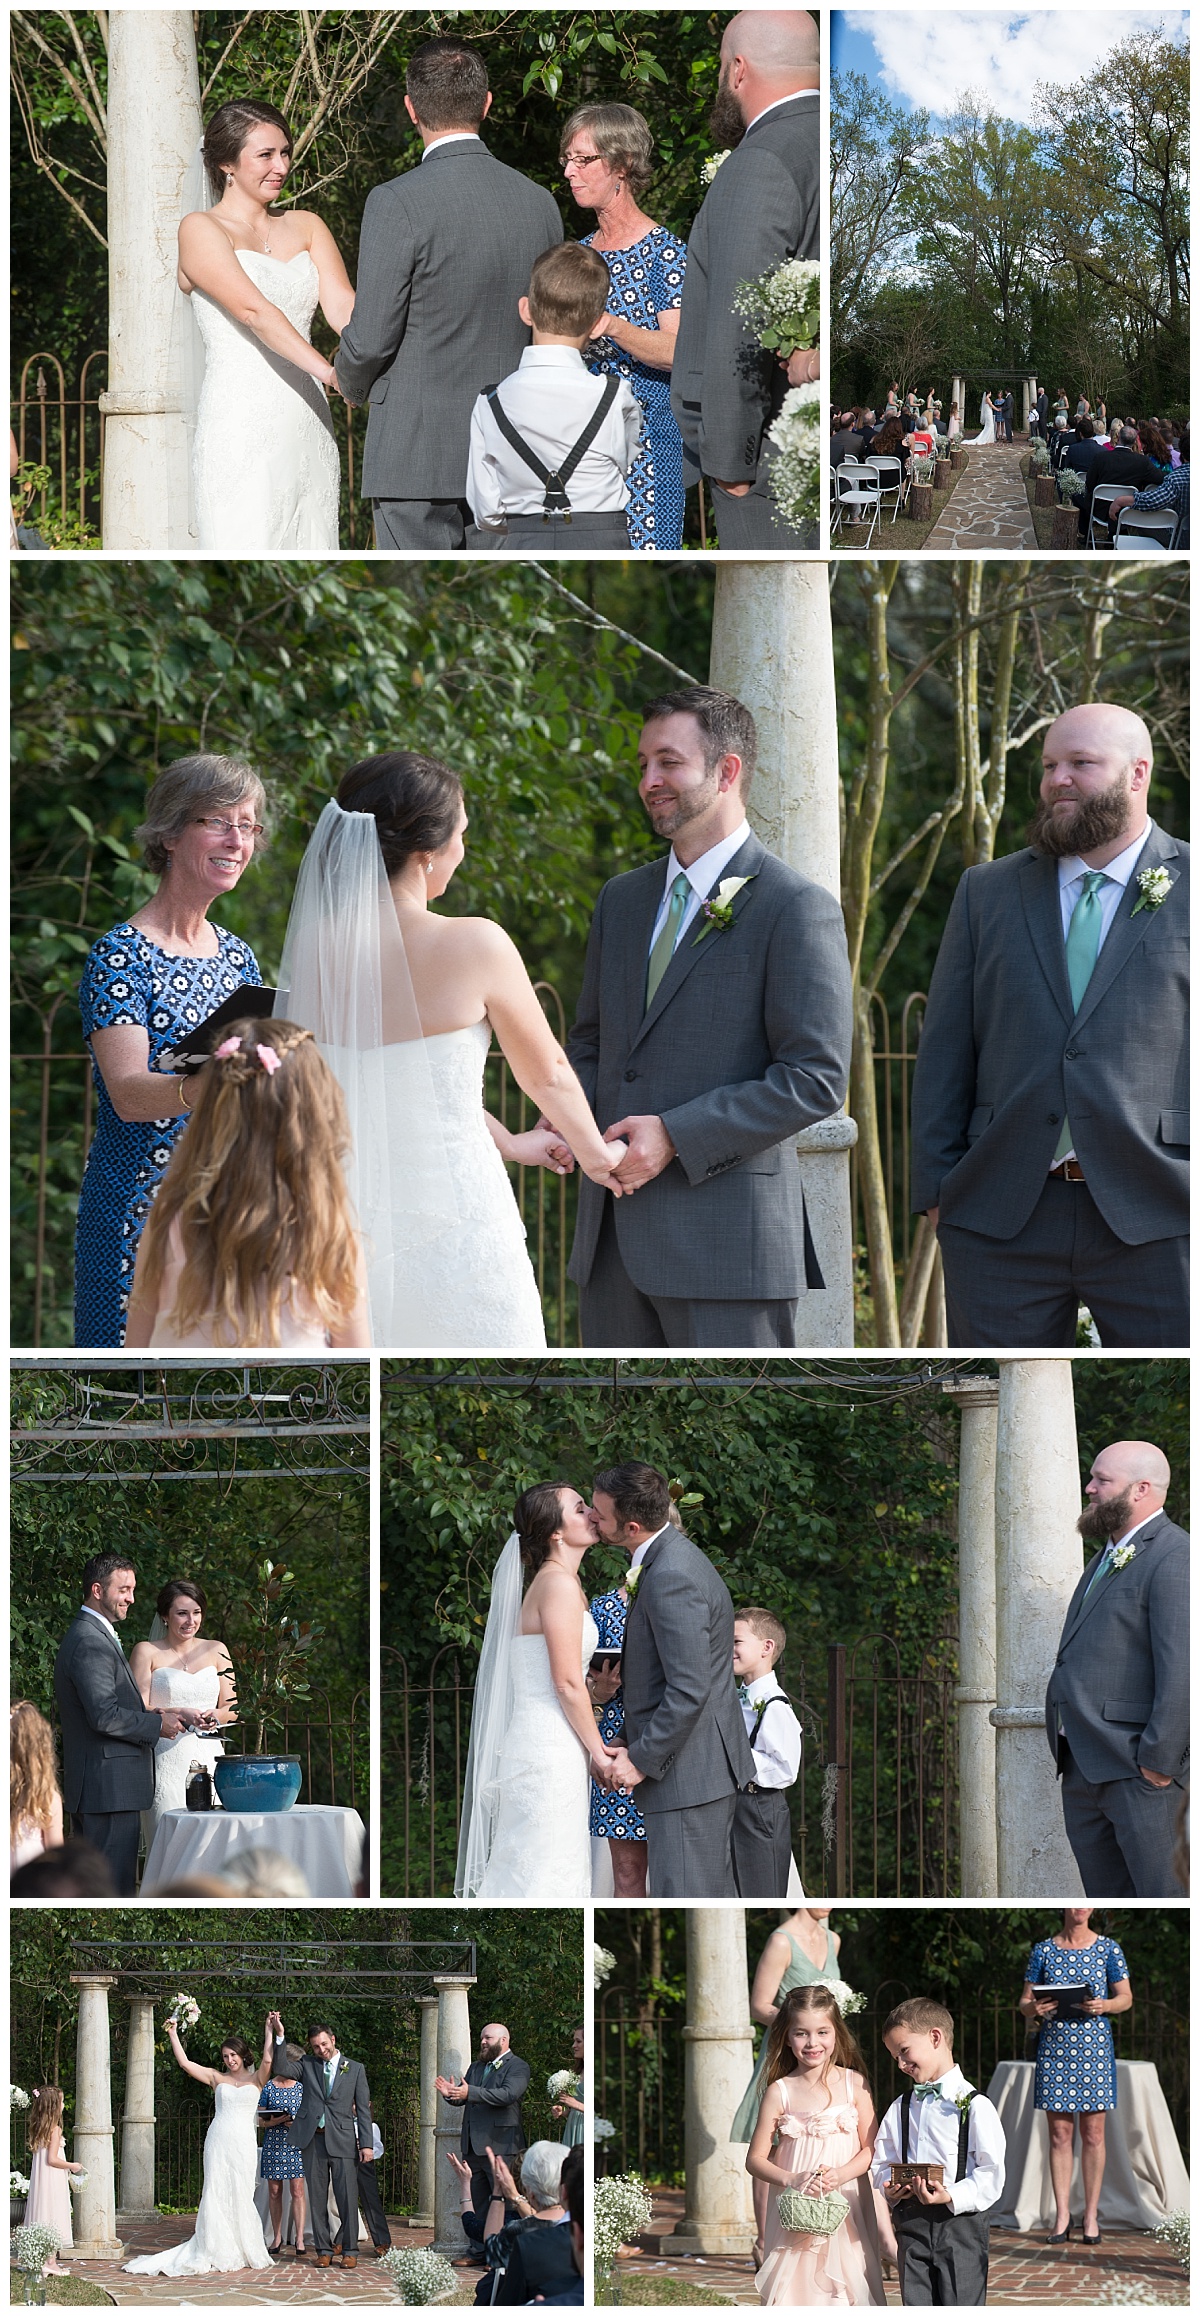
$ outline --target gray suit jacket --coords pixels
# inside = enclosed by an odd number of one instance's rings
[[[511,2051],[506,2052],[497,2067],[476,2058],[468,2067],[463,2078],[468,2087],[469,2098],[462,2106],[460,2145],[463,2157],[483,2153],[488,2146],[505,2155],[525,2147],[520,2105],[530,2083],[530,2065]]]
[[[327,2153],[342,2157],[355,2155],[357,2146],[368,2150],[373,2144],[370,2096],[364,2066],[339,2054],[339,2064],[331,2089],[326,2093],[323,2063],[311,2052],[305,2053],[301,2073],[303,2095],[297,2114],[290,2126],[290,2137],[301,2149],[309,2145],[316,2135],[321,2115],[325,2115],[325,2141]]]
[[[602,1130],[626,1114],[660,1115],[679,1155],[652,1183],[613,1204],[618,1243],[626,1272],[642,1292],[682,1298],[775,1300],[824,1283],[807,1226],[799,1167],[787,1137],[839,1111],[846,1091],[851,1037],[850,976],[842,914],[834,897],[785,866],[751,835],[722,875],[751,877],[733,901],[733,924],[697,938],[704,919],[695,919],[680,942],[647,1012],[644,1001],[651,933],[663,894],[664,863],[656,861],[609,881],[599,896],[589,940],[582,993],[567,1049]],[[583,1179],[570,1272],[582,1284],[591,1274],[607,1191]]]
[[[654,1540],[643,1559],[626,1621],[622,1666],[626,1745],[645,1781],[637,1788],[637,1804],[648,1817],[725,1798],[753,1779],[754,1763],[732,1674],[734,1608],[728,1590],[707,1556],[685,1535],[671,1527]]]
[[[1065,1113],[1091,1196],[1115,1235],[1129,1245],[1178,1234],[1188,1229],[1188,848],[1152,826],[1138,869],[1166,866],[1173,885],[1161,907],[1140,909],[1136,875],[1125,889],[1077,1015],[1070,996],[1055,860],[1029,850],[968,870],[958,886],[934,969],[914,1077],[912,1113],[912,1200],[917,1211],[939,1204],[944,1221],[1005,1241],[1026,1224],[1045,1185]]]
[[[537,256],[564,238],[558,208],[549,192],[497,160],[480,141],[433,146],[419,165],[368,194],[361,230],[354,314],[341,339],[336,365],[339,380],[353,404],[371,399],[361,482],[364,495],[373,499],[464,497],[471,415],[478,394],[514,370],[530,337],[516,310]]]
[[[151,1808],[154,1796],[154,1747],[161,1734],[161,1713],[146,1709],[118,1642],[107,1637],[94,1616],[80,1611],[65,1635],[55,1659],[54,1686],[62,1728],[63,1756],[63,1797],[68,1810],[110,1815]]]
[[[1059,1758],[1058,1727],[1060,1717],[1068,1746],[1084,1777],[1095,1783],[1136,1777],[1142,1767],[1185,1784],[1189,1765],[1189,1537],[1161,1511],[1133,1536],[1134,1559],[1107,1576],[1088,1601],[1083,1598],[1100,1553],[1089,1562],[1069,1605],[1046,1697],[1046,1727],[1051,1750]]]
[[[774,354],[758,347],[750,327],[732,310],[735,289],[788,257],[818,258],[820,216],[819,91],[804,91],[759,119],[721,166],[691,227],[676,351],[671,373],[671,406],[688,452],[706,475],[727,481],[753,481],[758,468],[763,435],[777,416],[788,388],[786,374]]]

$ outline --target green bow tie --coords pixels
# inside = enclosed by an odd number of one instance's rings
[[[915,2096],[919,2099],[937,2099],[943,2096],[938,2083],[931,2084],[919,2084],[915,2086]]]

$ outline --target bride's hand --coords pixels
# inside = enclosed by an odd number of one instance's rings
[[[540,1124],[535,1128],[509,1137],[509,1157],[518,1164],[543,1168],[563,1177],[574,1171],[575,1159],[569,1147],[554,1127]]]
[[[605,1143],[604,1157],[592,1163],[580,1162],[589,1179],[603,1187],[612,1189],[616,1195],[621,1195],[620,1187],[615,1180],[616,1173],[628,1151],[628,1144],[620,1139]]]

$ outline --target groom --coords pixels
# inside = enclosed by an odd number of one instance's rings
[[[105,1554],[90,1559],[82,1572],[83,1601],[56,1654],[53,1684],[62,1726],[64,1799],[76,1832],[100,1850],[110,1864],[117,1896],[135,1895],[141,1812],[153,1806],[155,1779],[154,1748],[159,1739],[170,1740],[195,1724],[196,1715],[175,1709],[147,1710],[126,1662],[118,1632],[133,1603],[137,1579],[132,1562],[118,1554]]]
[[[850,969],[838,899],[767,852],[745,817],[758,742],[754,717],[740,701],[712,687],[693,686],[650,701],[639,745],[640,797],[656,835],[671,844],[668,856],[610,880],[598,899],[589,940],[582,992],[567,1050],[607,1140],[626,1139],[617,1199],[583,1179],[569,1275],[579,1284],[583,1342],[587,1347],[793,1348],[799,1293],[825,1286],[808,1219],[793,1138],[803,1129],[838,1112],[845,1096],[851,1044]]]
[[[634,1791],[646,1824],[649,1890],[655,1900],[736,1897],[731,1845],[736,1794],[753,1781],[755,1766],[733,1680],[734,1611],[728,1590],[707,1557],[670,1519],[671,1498],[665,1476],[646,1464],[630,1461],[597,1474],[592,1501],[600,1538],[631,1554],[622,1667],[625,1724],[623,1743],[609,1747],[613,1784]]]
[[[335,357],[339,384],[351,405],[371,400],[361,481],[374,504],[376,546],[437,552],[463,548],[470,515],[465,496],[472,408],[479,394],[517,368],[529,334],[517,311],[536,258],[564,238],[558,207],[549,192],[494,158],[481,141],[480,129],[492,102],[485,67],[476,49],[444,36],[418,46],[407,65],[405,108],[425,146],[420,165],[370,192],[362,220],[355,306]]]
[[[363,2065],[340,2054],[333,2030],[324,2023],[308,2029],[309,2050],[301,2069],[302,2101],[288,2130],[301,2150],[317,2267],[331,2265],[332,2249],[328,2219],[328,2196],[331,2179],[340,2222],[341,2264],[344,2270],[356,2268],[358,2237],[358,2178],[356,2164],[374,2161],[370,2095]],[[286,2040],[280,2013],[270,2013],[276,2049]]]

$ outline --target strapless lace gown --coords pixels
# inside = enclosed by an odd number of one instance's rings
[[[205,349],[205,374],[200,396],[193,459],[199,547],[227,556],[282,550],[321,552],[338,550],[339,458],[325,391],[318,381],[264,346],[249,328],[234,321],[216,302],[194,289],[191,302]],[[319,273],[308,251],[287,261],[256,251],[237,250],[235,257],[262,293],[307,341],[318,301]]]
[[[802,2235],[783,2229],[778,2214],[779,2189],[770,2187],[764,2239],[765,2258],[755,2280],[762,2305],[812,2309],[832,2305],[886,2305],[877,2246],[874,2205],[869,2180],[859,2177],[841,2188],[850,2206],[848,2216],[832,2236]],[[850,2161],[859,2149],[858,2118],[847,2073],[838,2069],[829,2080],[842,2092],[827,2109],[815,2113],[792,2109],[789,2077],[780,2078],[786,2110],[779,2119],[773,2161],[795,2175],[797,2187],[820,2168],[836,2168]]]
[[[177,2276],[267,2268],[272,2265],[254,2196],[258,2159],[255,2119],[259,2098],[257,2082],[216,2085],[215,2113],[204,2142],[202,2192],[193,2235],[169,2251],[139,2256],[124,2264],[125,2272]]]
[[[485,1021],[423,1040],[420,1064],[404,1044],[392,1044],[358,1056],[326,1048],[326,1058],[344,1086],[352,1069],[371,1111],[373,1156],[361,1152],[357,1193],[368,1268],[373,1342],[378,1348],[522,1352],[546,1349],[546,1338],[537,1284],[527,1251],[525,1231],[503,1161],[488,1131],[483,1109],[483,1075],[491,1040],[491,1025]],[[414,1237],[406,1206],[404,1161],[415,1101],[428,1099],[424,1065],[432,1071],[436,1102],[443,1129],[445,1161],[458,1215]]]
[[[160,1819],[165,1812],[186,1807],[186,1782],[192,1760],[201,1759],[209,1766],[224,1752],[221,1740],[187,1731],[172,1740],[159,1740],[155,1747],[155,1792],[152,1810],[141,1813],[143,1838],[147,1857]],[[156,1668],[151,1678],[150,1709],[180,1709],[206,1713],[217,1709],[221,1677],[212,1665],[196,1673],[173,1668]]]
[[[545,1637],[519,1634],[513,1644],[513,1712],[505,1747],[503,1776],[495,1836],[478,1897],[482,1901],[526,1900],[542,1904],[579,1905],[591,1897],[591,1845],[589,1827],[589,1773],[587,1757],[561,1706],[554,1687]],[[599,1643],[598,1628],[589,1613],[584,1616],[581,1665],[586,1668]]]

